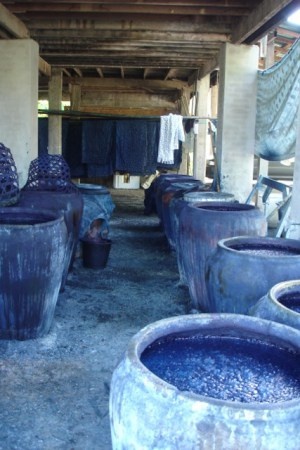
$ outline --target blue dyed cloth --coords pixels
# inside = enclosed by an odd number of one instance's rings
[[[109,176],[113,174],[114,145],[115,133],[115,121],[111,120],[99,120],[83,120],[82,145],[82,162],[87,164],[87,177],[94,177]]]
[[[125,119],[116,122],[116,158],[115,169],[116,171],[127,172],[133,175],[142,175],[154,173],[157,165],[158,139],[158,122],[140,119]]]

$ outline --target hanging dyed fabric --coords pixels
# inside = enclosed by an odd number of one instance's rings
[[[185,137],[183,125],[183,119],[181,115],[171,114],[165,116],[161,116],[160,121],[160,133],[158,153],[157,163],[172,164],[174,163],[174,150],[179,150],[179,141],[185,142]]]
[[[291,49],[280,62],[267,70],[258,72],[257,101],[256,126],[256,135],[255,154],[262,158],[271,161],[277,161],[287,159],[294,156],[296,145],[297,115],[300,100],[300,40],[298,39]]]

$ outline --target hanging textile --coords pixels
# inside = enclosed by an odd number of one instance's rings
[[[108,176],[113,174],[113,157],[114,149],[115,127],[115,120],[98,120],[92,119],[90,120],[83,120],[82,125],[82,162],[87,164],[87,173],[88,177],[95,177]]]
[[[179,141],[185,142],[185,137],[183,125],[183,119],[181,115],[171,114],[165,116],[161,116],[160,121],[160,135],[158,152],[158,156],[157,163],[172,164],[174,163],[174,150],[179,150]]]
[[[115,171],[127,172],[133,175],[145,175],[155,173],[157,156],[157,137],[158,133],[157,122],[140,119],[128,119],[124,120],[120,120],[116,122],[116,136],[115,165]]]
[[[298,39],[291,49],[280,62],[269,69],[258,72],[256,127],[256,135],[255,152],[257,156],[270,161],[277,161],[287,159],[295,155],[297,124],[297,112],[299,107],[300,97],[300,40]]]

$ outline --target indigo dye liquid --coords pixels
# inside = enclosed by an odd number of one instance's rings
[[[298,293],[294,293],[284,294],[279,297],[278,300],[282,305],[295,312],[300,313],[300,292],[296,292]]]
[[[178,335],[173,335],[158,340],[145,349],[141,357],[142,363],[152,372],[160,378],[176,387],[182,391],[188,391],[205,396],[223,400],[247,403],[254,402],[263,402],[272,403],[288,401],[300,397],[300,354],[280,348],[274,345],[253,339],[245,339],[233,337],[196,336],[182,337]]]

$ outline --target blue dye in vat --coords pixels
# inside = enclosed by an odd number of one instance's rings
[[[300,313],[300,293],[298,292],[296,293],[294,293],[284,294],[279,297],[278,300],[282,305],[295,312]]]
[[[230,246],[230,248],[236,250],[249,254],[257,256],[262,256],[277,257],[287,256],[300,255],[300,248],[296,248],[288,246],[270,245],[264,245],[266,244],[258,245],[240,244],[238,245]]]
[[[300,354],[256,339],[248,339],[232,337],[196,336],[183,337],[179,335],[172,335],[158,340],[145,349],[141,356],[142,363],[152,372],[160,378],[176,387],[182,391],[188,391],[208,397],[229,401],[246,403],[255,402],[277,403],[286,401],[300,397]]]

